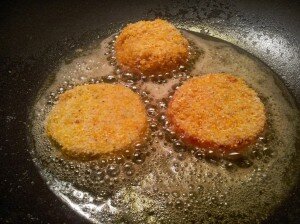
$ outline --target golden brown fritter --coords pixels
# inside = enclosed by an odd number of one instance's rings
[[[210,74],[193,78],[189,80],[176,91],[171,101],[167,110],[167,115],[170,121],[172,128],[178,135],[182,136],[184,141],[190,144],[214,150],[218,149],[222,149],[228,152],[241,149],[253,142],[264,129],[266,121],[265,109],[263,104],[254,90],[247,86],[243,79],[234,76],[229,74]]]
[[[116,56],[118,64],[126,71],[132,72],[138,74],[150,75],[163,74],[178,68],[181,65],[185,65],[188,58],[188,42],[178,30],[171,24],[166,21],[159,19],[152,21],[140,21],[136,23],[130,24],[125,27],[117,38],[115,46],[116,50]]]
[[[70,156],[76,157],[79,156],[93,156],[114,151],[125,149],[129,147],[133,144],[141,140],[146,134],[148,129],[147,118],[145,108],[139,96],[128,88],[121,85],[105,84],[91,84],[89,85],[78,86],[71,90],[67,91],[60,96],[58,101],[51,111],[46,121],[46,130],[47,134],[60,144],[63,152]]]

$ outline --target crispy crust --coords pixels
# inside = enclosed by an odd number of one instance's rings
[[[103,84],[93,84],[87,85],[79,86],[62,94],[46,120],[46,133],[62,146],[62,151],[68,155],[73,157],[82,156],[93,156],[114,151],[125,149],[140,140],[146,135],[148,128],[146,113],[145,108],[139,96],[129,89],[121,85]]]
[[[247,86],[243,79],[234,76],[229,74],[211,74],[193,78],[189,80],[176,91],[171,101],[167,110],[167,115],[172,128],[177,134],[181,136],[186,143],[216,151],[221,149],[225,152],[240,151],[246,146],[254,142],[264,129],[266,121],[265,107],[254,90]]]
[[[140,21],[136,23],[130,24],[125,27],[117,38],[115,46],[116,50],[116,56],[118,64],[126,71],[132,72],[138,74],[142,73],[143,75],[162,74],[176,69],[181,65],[185,65],[188,58],[188,42],[178,30],[171,24],[166,21],[159,19],[152,21]]]

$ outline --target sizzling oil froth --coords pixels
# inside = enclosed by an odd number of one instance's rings
[[[243,77],[250,86],[258,92],[266,107],[268,115],[268,127],[265,135],[260,137],[256,145],[250,147],[247,158],[235,162],[228,160],[214,160],[203,156],[200,149],[191,148],[181,144],[168,130],[164,114],[168,102],[177,87],[190,77],[186,72],[174,73],[172,77],[159,82],[148,80],[133,80],[129,74],[120,75],[114,61],[113,37],[110,37],[92,46],[92,50],[81,50],[83,54],[67,64],[63,63],[55,75],[55,80],[42,91],[35,106],[32,131],[35,139],[35,149],[32,154],[49,186],[55,193],[81,214],[96,223],[230,223],[239,221],[245,223],[259,222],[265,218],[285,199],[296,182],[299,157],[295,147],[299,114],[291,99],[286,96],[274,80],[273,73],[270,69],[253,57],[231,45],[217,40],[184,32],[184,35],[198,47],[198,58],[191,72],[191,76],[209,73],[227,72]],[[131,88],[141,95],[146,105],[152,132],[153,133],[146,145],[137,145],[133,151],[129,151],[122,155],[110,155],[91,161],[78,161],[65,158],[44,133],[44,121],[59,93],[76,85],[96,82],[121,83]]]

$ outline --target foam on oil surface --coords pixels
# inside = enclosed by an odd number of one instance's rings
[[[272,71],[256,59],[239,49],[229,44],[205,37],[184,32],[184,35],[198,47],[198,57],[192,71],[175,72],[168,79],[154,80],[135,79],[129,74],[123,74],[116,68],[112,37],[105,39],[102,43],[94,44],[90,50],[77,49],[82,55],[70,62],[62,64],[55,76],[55,80],[42,91],[33,110],[34,114],[32,131],[35,139],[35,147],[32,154],[49,186],[55,193],[80,213],[95,223],[224,223],[240,222],[247,223],[259,222],[269,215],[287,196],[297,180],[299,154],[296,150],[297,126],[299,122],[299,112],[283,92],[281,87],[275,83]],[[168,131],[167,123],[164,113],[168,102],[177,87],[191,76],[218,72],[226,72],[242,76],[250,86],[257,91],[265,104],[268,115],[268,127],[265,135],[260,137],[256,145],[250,147],[249,154],[245,159],[235,162],[224,159],[216,160],[202,156],[201,149],[186,147]],[[121,155],[108,155],[92,161],[82,161],[70,160],[61,154],[59,148],[48,139],[44,131],[44,120],[59,94],[75,85],[98,82],[121,83],[133,89],[143,98],[147,109],[152,134],[145,145],[138,144],[132,151],[127,151]]]

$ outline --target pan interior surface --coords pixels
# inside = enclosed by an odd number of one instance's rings
[[[31,154],[47,184],[54,193],[79,213],[94,223],[228,223],[236,222],[249,223],[264,221],[285,200],[298,181],[299,155],[297,144],[299,120],[299,112],[292,98],[275,73],[265,64],[243,50],[227,42],[202,34],[189,31],[194,29],[182,25],[187,29],[183,33],[197,50],[197,58],[191,71],[179,73],[164,81],[150,80],[145,81],[132,79],[128,74],[118,75],[114,59],[114,35],[105,39],[97,39],[87,47],[75,49],[72,57],[66,57],[53,75],[48,80],[40,92],[32,112],[32,134],[35,144]],[[268,119],[267,131],[251,149],[251,153],[244,159],[236,161],[203,157],[196,149],[183,146],[178,147],[171,141],[161,121],[169,100],[175,89],[191,76],[221,72],[231,73],[243,78],[259,95],[266,107]],[[120,156],[110,155],[89,161],[79,161],[68,158],[61,154],[59,147],[49,140],[44,132],[44,120],[60,94],[77,85],[102,82],[119,83],[133,89],[143,97],[151,122],[153,135],[146,145],[136,147],[134,153]]]
[[[1,140],[0,149],[1,153],[0,218],[0,223],[84,223],[93,219],[89,212],[105,195],[97,197],[91,190],[85,189],[80,185],[71,188],[68,194],[64,193],[71,180],[63,182],[66,178],[57,178],[51,182],[51,177],[58,177],[52,173],[45,180],[45,175],[40,175],[48,166],[40,164],[42,160],[37,155],[32,134],[32,109],[35,102],[54,82],[62,63],[81,57],[80,52],[75,52],[75,49],[82,49],[88,54],[88,47],[93,42],[99,42],[130,22],[159,18],[168,20],[179,28],[222,39],[247,51],[265,63],[277,74],[274,79],[279,87],[284,83],[282,93],[287,100],[294,97],[299,109],[300,101],[300,47],[300,21],[299,17],[300,1],[267,0],[263,1],[247,0],[191,0],[187,1],[169,0],[134,1],[126,2],[118,0],[108,1],[87,0],[89,1],[25,1],[1,1],[0,13],[1,17],[0,23],[1,37],[0,59],[1,125]],[[267,224],[300,223],[300,182],[298,177],[298,182],[293,190],[285,194],[285,198],[263,223]],[[291,181],[290,176],[299,177],[299,169],[297,165],[291,165],[288,174],[281,182]],[[86,200],[84,208],[78,206],[82,200],[76,199],[70,192],[80,198],[86,195],[91,195],[94,202]],[[296,155],[290,159],[291,164],[299,164],[299,152],[300,144],[295,145]],[[150,216],[158,211],[149,211],[149,222],[154,219]],[[207,210],[208,223],[213,221],[209,212]],[[125,214],[120,223],[129,220]],[[79,163],[69,163],[71,169]],[[244,219],[242,213],[237,219]],[[293,188],[291,183],[286,189]],[[126,165],[129,175],[131,170]],[[53,193],[54,188],[59,196]],[[53,189],[49,189],[50,182]],[[34,165],[38,163],[39,169]]]

